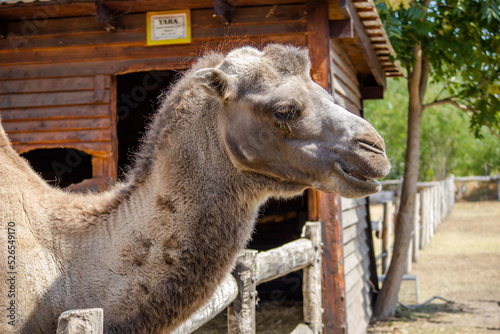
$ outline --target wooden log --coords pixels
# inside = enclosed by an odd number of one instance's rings
[[[193,332],[212,319],[222,311],[237,297],[238,291],[238,286],[232,275],[228,275],[226,278],[216,290],[211,299],[207,302],[187,320],[171,333],[174,334],[184,334]]]
[[[450,177],[450,192],[449,197],[450,195],[450,201],[449,206],[448,213],[450,212],[452,207],[453,207],[455,200],[454,190],[455,178],[452,174]],[[499,176],[498,175],[500,181],[500,174]]]
[[[487,182],[495,180],[500,180],[500,175],[495,175],[497,176],[478,176],[458,177],[454,177],[454,180],[458,182],[475,181],[482,181]]]
[[[34,132],[45,132],[49,131],[54,132],[60,131],[102,129],[109,128],[111,125],[111,121],[108,115],[103,117],[95,118],[86,118],[66,119],[62,120],[58,119],[36,120],[10,121],[3,122],[4,126],[6,132],[11,133]]]
[[[94,104],[90,105],[66,106],[34,108],[10,109],[6,109],[2,110],[2,123],[6,123],[8,121],[13,121],[41,119],[60,119],[83,118],[106,117],[110,116],[109,106],[106,104]]]
[[[144,45],[145,39],[145,31],[134,31],[130,32],[121,32],[110,34],[91,34],[71,35],[61,38],[63,47],[54,46],[54,37],[40,37],[29,41],[25,48],[0,53],[0,61],[3,63],[18,64],[47,63],[59,61],[79,60],[122,59],[130,57],[147,57],[153,54],[158,56],[165,53],[162,48],[149,48]],[[282,34],[305,32],[306,26],[305,22],[296,21],[286,22],[268,23],[232,25],[229,30],[223,26],[193,30],[192,39],[194,43],[202,44],[204,39],[213,38],[226,38],[230,36],[256,36],[267,35],[271,36]],[[0,45],[8,46],[15,43],[8,43],[0,41]],[[181,47],[172,48],[172,51],[186,49]],[[43,48],[43,51],[32,51]]]
[[[426,198],[425,194],[423,190],[421,190],[418,192],[420,195],[420,231],[419,240],[420,238],[419,246],[419,250],[424,248],[425,246],[425,222],[426,224],[425,219]]]
[[[434,236],[436,223],[435,205],[436,201],[435,187],[431,187],[429,188],[430,196],[430,238],[431,240]]]
[[[64,312],[59,316],[56,334],[103,334],[103,309],[97,308],[92,309],[87,309],[69,310]]]
[[[414,232],[412,246],[413,246],[412,257],[412,261],[417,263],[418,259],[419,252],[420,238],[420,225],[421,219],[420,215],[421,211],[420,208],[421,196],[418,192],[415,196],[415,205],[414,226]]]
[[[254,250],[244,250],[239,257],[235,268],[232,273],[235,277],[238,285],[238,293],[236,298],[233,303],[229,306],[227,311],[228,317],[228,334],[255,334],[256,330],[255,312],[256,292],[256,278],[257,256],[258,252]]]
[[[102,129],[93,129],[79,130],[63,131],[41,132],[8,133],[9,138],[14,145],[21,144],[33,144],[56,143],[63,144],[63,143],[86,142],[91,142],[95,141],[104,142],[108,141],[109,143],[111,137],[110,128],[104,128]]]
[[[99,190],[101,191],[105,190],[110,187],[117,178],[118,167],[116,163],[116,159],[114,157],[113,152],[109,152],[109,156],[104,158],[95,156],[92,157],[92,174],[94,178],[98,178],[103,181],[99,184]]]
[[[54,106],[66,105],[85,104],[91,104],[95,103],[95,95],[94,91],[72,91],[68,92],[33,93],[18,95],[20,94],[2,95],[2,104],[0,109],[7,109],[33,107]],[[105,90],[102,97],[102,101],[109,101],[110,94],[109,90]]]
[[[69,91],[91,90],[95,89],[94,76],[85,76],[82,77],[47,78],[26,80],[12,80],[0,81],[0,94],[14,94],[25,93],[46,92]],[[104,88],[110,88],[110,78],[106,77],[104,83]]]
[[[92,36],[110,34],[106,32],[102,23],[97,23],[93,13],[89,16],[85,16],[69,18],[58,18],[45,21],[43,25],[37,26],[36,34],[26,34],[26,20],[8,22],[8,34],[6,38],[16,38],[22,37],[31,41],[38,36],[43,36],[52,37],[56,42],[60,42],[65,35],[84,34]],[[256,6],[247,7],[247,5],[240,4],[235,9],[232,16],[233,20],[231,27],[246,24],[256,24],[285,21],[305,21],[305,6],[301,4],[294,5],[286,4],[275,6],[276,2],[274,0],[272,5],[262,5],[262,3]],[[207,28],[223,26],[218,19],[213,19],[214,9],[208,7],[201,9],[197,9],[191,10],[192,31],[198,30],[202,31]],[[119,26],[114,35],[123,32],[127,33],[146,30],[146,19],[145,10],[141,10],[142,13],[128,14],[119,16]],[[25,44],[19,44],[18,47],[23,47]],[[184,6],[182,9],[189,8]],[[96,40],[100,41],[98,36]]]
[[[15,66],[5,63],[0,63],[0,78],[9,79],[85,75],[93,75],[97,72],[104,74],[123,74],[133,72],[155,70],[174,70],[187,68],[192,61],[197,60],[193,55],[193,50],[198,50],[200,55],[204,50],[217,50],[223,52],[234,47],[235,43],[228,43],[227,36],[218,38],[206,38],[192,41],[188,47],[182,44],[169,46],[169,54],[165,54],[163,47],[157,50],[153,47],[146,50],[138,51],[141,55],[134,52],[133,56],[129,51],[124,55],[125,50],[121,50],[120,59],[116,58],[103,60],[89,60],[59,63],[55,65],[50,62],[39,64],[23,64],[23,66]],[[245,37],[245,43],[256,45],[263,45],[270,43],[292,44],[298,46],[307,46],[307,41],[305,33],[289,33],[277,35],[262,35]],[[134,48],[129,44],[128,49],[144,49],[147,47],[139,46]]]
[[[426,188],[427,198],[427,212],[426,216],[427,220],[427,229],[426,242],[426,246],[428,245],[432,237],[432,221],[431,216],[432,218],[432,194],[430,188]]]
[[[257,277],[257,285],[285,275],[303,268],[312,263],[315,259],[315,249],[310,240],[305,238],[293,241],[282,246],[265,252],[260,252],[257,256],[257,269],[256,273]]]
[[[321,223],[317,222],[307,222],[304,227],[302,236],[310,239],[315,251],[315,258],[311,264],[304,269],[303,276],[303,308],[304,322],[307,323],[314,334],[322,333],[323,327],[322,314],[323,316],[322,305],[322,265],[321,260],[322,246]]]
[[[386,254],[382,259],[382,274],[385,274],[389,268],[391,252],[391,246],[392,224],[392,201],[387,201],[383,203],[384,209],[384,216],[382,224],[382,253]]]
[[[106,83],[111,81],[111,80],[110,76],[99,74],[94,77],[94,102],[105,102],[105,93]]]
[[[497,198],[500,202],[500,176],[499,174],[497,181]]]
[[[440,199],[439,188],[439,184],[438,184],[433,187],[434,195],[434,200],[435,198],[434,205],[434,230],[436,233],[440,220],[440,211],[439,207]]]
[[[109,152],[112,150],[112,146],[110,142],[69,142],[64,144],[58,143],[35,143],[19,144],[13,145],[13,148],[20,154],[33,150],[38,149],[65,148],[71,148],[83,151],[91,155],[105,158],[109,156]]]
[[[56,17],[95,16],[95,7],[92,1],[88,3],[76,2],[57,2],[41,1],[35,5],[31,2],[26,3],[4,4],[0,7],[0,16],[10,20],[18,20],[25,17],[29,19],[36,15],[42,10],[51,18]],[[133,13],[151,11],[159,11],[183,9],[189,8],[193,10],[213,7],[213,1],[209,0],[187,0],[180,2],[166,2],[163,0],[146,0],[139,2],[133,1],[111,0],[105,3],[112,11]],[[255,0],[246,0],[244,1],[238,1],[238,6],[244,7],[249,6],[257,6],[269,3],[269,1]],[[274,0],[273,3],[279,5],[291,3],[289,0]]]
[[[428,193],[427,189],[424,188],[421,192],[422,200],[421,207],[422,205],[422,211],[421,215],[423,224],[422,235],[422,244],[421,249],[425,248],[427,246],[429,230],[428,224],[429,220],[429,206]]]

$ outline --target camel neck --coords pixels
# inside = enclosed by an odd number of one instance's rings
[[[113,272],[127,273],[123,284],[128,286],[131,280],[138,283],[130,297],[139,308],[138,314],[125,314],[109,321],[109,332],[131,332],[127,329],[138,327],[146,314],[156,315],[159,319],[149,319],[151,324],[162,319],[173,319],[184,320],[178,314],[189,314],[200,306],[230,271],[240,249],[244,247],[251,235],[259,206],[267,199],[267,194],[253,175],[244,175],[232,167],[217,137],[210,115],[198,116],[191,124],[178,123],[176,128],[168,130],[168,138],[156,137],[154,150],[150,156],[155,156],[146,173],[136,173],[136,183],[125,186],[129,190],[128,199],[120,203],[112,220],[115,232],[121,235],[122,245],[109,245],[119,249],[119,258]],[[173,330],[179,323],[157,323],[158,328],[166,326]],[[127,215],[138,217],[134,221],[126,220]],[[152,329],[147,333],[156,333]]]

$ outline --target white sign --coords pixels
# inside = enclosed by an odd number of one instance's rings
[[[190,13],[188,9],[187,11],[152,12],[148,13],[147,17],[148,21],[147,23],[148,33],[148,45],[183,43],[191,43],[191,34]]]

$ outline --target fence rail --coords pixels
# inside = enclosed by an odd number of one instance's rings
[[[417,192],[415,200],[415,212],[413,222],[412,238],[409,246],[407,272],[411,271],[411,263],[418,261],[419,250],[425,248],[429,243],[438,227],[450,212],[455,202],[455,177],[451,176],[445,180],[433,182],[421,182],[417,183]],[[392,252],[391,245],[393,231],[394,211],[397,212],[399,204],[396,196],[394,200],[383,201],[384,211],[381,230],[382,246],[382,254],[376,258],[381,260],[382,274],[385,274],[389,266],[390,256]],[[387,184],[396,184],[401,183],[401,180],[391,180],[384,183]]]
[[[174,331],[175,334],[183,334],[190,333],[204,325],[226,308],[228,309],[228,334],[252,334],[256,333],[255,313],[256,286],[295,271],[303,269],[303,307],[304,323],[299,325],[292,333],[302,333],[315,334],[322,333],[322,288],[321,255],[322,251],[321,230],[321,222],[308,222],[304,226],[301,238],[274,249],[263,252],[258,252],[254,250],[244,250],[239,257],[233,275],[229,275],[217,289],[212,298],[185,322]],[[72,310],[64,312],[59,318],[57,334],[103,334],[103,309],[91,309],[89,310]]]

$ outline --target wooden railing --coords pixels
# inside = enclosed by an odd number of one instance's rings
[[[456,198],[460,199],[464,192],[466,191],[467,187],[467,183],[472,181],[479,182],[497,182],[497,200],[499,200],[500,202],[500,175],[495,175],[497,176],[475,176],[461,177],[457,177],[456,176],[455,181],[457,185],[457,194]]]
[[[227,276],[223,283],[219,286],[211,299],[185,322],[174,331],[175,334],[183,334],[190,333],[196,330],[227,308],[228,312],[228,334],[256,334],[255,313],[256,286],[295,271],[303,269],[303,309],[304,323],[299,325],[291,334],[313,334],[322,333],[322,281],[321,261],[322,255],[321,226],[320,222],[307,222],[304,227],[301,238],[277,248],[262,252],[258,252],[254,250],[244,250],[240,255],[232,275]],[[57,334],[103,334],[103,309],[91,309],[89,310],[71,310],[63,313],[59,318]]]
[[[434,234],[437,228],[450,212],[455,202],[455,188],[454,184],[455,180],[454,176],[451,176],[445,180],[433,182],[420,182],[417,184],[418,190],[415,200],[415,213],[413,223],[413,227],[412,238],[409,246],[408,259],[407,263],[408,265],[407,271],[411,271],[411,266],[412,262],[416,262],[418,258],[419,250],[424,248],[428,245]],[[383,215],[381,236],[382,240],[382,254],[376,258],[381,259],[382,273],[385,274],[388,268],[392,250],[391,245],[393,230],[393,223],[394,211],[398,210],[399,203],[392,201],[384,201],[384,215]],[[400,180],[392,181],[384,181],[385,184],[397,184],[401,182]]]

